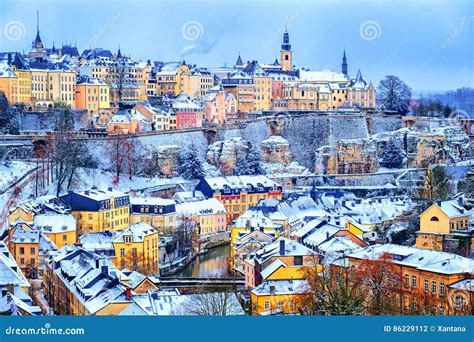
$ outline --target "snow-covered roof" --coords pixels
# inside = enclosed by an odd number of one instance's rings
[[[261,271],[261,275],[263,279],[266,279],[278,269],[283,266],[284,267],[286,267],[288,265],[279,259],[276,259],[276,260],[266,267],[265,267],[263,271]]]
[[[261,296],[278,295],[287,295],[300,294],[305,293],[309,291],[309,285],[306,280],[302,279],[295,279],[291,280],[269,280],[264,282],[252,290],[253,294]]]
[[[156,230],[146,222],[140,222],[129,225],[130,227],[120,232],[116,238],[114,239],[114,243],[122,243],[125,241],[124,238],[126,236],[133,236],[132,240],[134,243],[139,242],[143,242],[145,237],[155,234],[158,234]]]
[[[449,274],[474,273],[474,260],[450,253],[392,244],[385,244],[383,245],[375,245],[364,248],[349,254],[349,257],[364,259],[376,260],[386,253],[392,255],[394,263],[406,266],[414,267],[421,270],[436,273]]]
[[[30,286],[28,281],[21,271],[18,265],[15,260],[10,253],[4,242],[0,242],[0,287],[3,287],[9,284],[16,285],[25,288]]]
[[[315,255],[315,252],[296,241],[292,240],[282,237],[281,237],[273,242],[255,252],[255,253],[246,260],[248,262],[254,265],[256,260],[261,264],[267,260],[272,257],[281,256],[306,256]],[[280,247],[283,247],[283,253],[281,253]],[[283,246],[280,246],[282,242]]]
[[[227,186],[232,189],[245,189],[249,184],[256,188],[260,184],[266,187],[281,186],[272,180],[265,176],[259,175],[255,175],[253,176],[238,176],[216,177],[206,177],[205,180],[213,190],[223,189],[226,185]]]
[[[197,216],[204,215],[225,214],[226,212],[224,205],[215,198],[205,199],[205,200],[182,203],[176,205],[176,211],[178,216]]]
[[[10,240],[10,242],[18,243],[23,244],[37,244],[39,243],[40,235],[40,231],[34,230],[30,230],[22,229],[24,228],[18,226],[15,230]]]
[[[329,70],[317,71],[312,71],[300,70],[300,80],[303,82],[348,82],[347,76],[342,73],[334,72]]]
[[[111,199],[112,197],[115,198],[129,196],[125,193],[111,188],[107,189],[94,189],[82,191],[80,192],[75,192],[79,195],[92,199],[96,201],[101,201]]]
[[[198,298],[202,296],[209,297],[208,301],[213,301],[212,297],[217,297],[221,294],[216,292],[212,293],[186,294],[180,294],[177,289],[159,289],[161,290],[151,291],[145,294],[138,294],[133,296],[132,299],[135,305],[123,310],[119,315],[155,315],[159,316],[180,315],[190,315],[197,314],[190,311],[190,308],[196,307],[192,303],[199,302]],[[243,315],[244,312],[237,297],[234,293],[229,293],[228,295],[226,307],[228,315]]]
[[[449,200],[447,201],[436,202],[432,205],[435,205],[441,209],[449,218],[454,218],[470,216],[468,210],[463,207],[457,200]]]
[[[77,299],[92,315],[112,302],[125,302],[125,296],[124,298],[125,287],[121,282],[130,280],[127,276],[115,267],[115,265],[107,258],[103,258],[93,253],[89,252],[78,246],[65,246],[59,250],[59,254],[53,257],[54,263],[54,271],[58,277]]]
[[[35,228],[40,230],[46,233],[62,233],[74,231],[76,230],[76,221],[74,217],[70,214],[39,214],[34,217],[34,224]]]
[[[206,198],[201,191],[179,191],[181,192],[176,192],[173,198],[176,202],[181,203],[195,201],[203,200],[206,199]]]
[[[164,206],[175,205],[176,203],[174,200],[170,199],[155,197],[131,197],[129,202],[133,205],[145,205]]]
[[[246,212],[234,220],[233,227],[241,228],[245,227],[258,229],[260,227],[269,228],[273,228],[277,229],[281,226],[275,224],[270,218],[264,215],[262,211],[248,210]]]
[[[449,286],[449,287],[454,289],[467,291],[470,292],[474,292],[474,279],[466,279],[459,281],[450,285]]]
[[[16,78],[16,74],[14,72],[6,62],[2,61],[1,63],[0,61],[0,78],[4,78],[2,77],[9,78]]]
[[[119,233],[117,232],[90,232],[92,233],[87,233],[80,236],[79,239],[82,245],[85,250],[94,251],[114,250],[113,242]]]

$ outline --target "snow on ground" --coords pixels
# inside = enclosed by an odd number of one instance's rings
[[[0,193],[6,191],[12,184],[23,176],[29,171],[35,167],[34,163],[30,163],[21,161],[11,161],[10,165],[8,166],[0,162]]]
[[[143,177],[134,176],[130,181],[127,175],[121,175],[119,183],[114,185],[113,180],[115,175],[111,172],[95,169],[83,168],[79,168],[76,173],[72,188],[75,190],[87,190],[94,186],[98,188],[105,188],[112,187],[118,190],[127,192],[131,190],[139,190],[162,185],[182,183],[187,181],[180,177],[173,178]],[[54,189],[50,189],[50,192],[54,193]]]

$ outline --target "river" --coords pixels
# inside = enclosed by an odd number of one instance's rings
[[[230,246],[228,244],[209,249],[208,253],[203,255],[199,255],[187,266],[183,270],[177,274],[177,277],[213,278],[228,277],[229,275],[229,258]]]

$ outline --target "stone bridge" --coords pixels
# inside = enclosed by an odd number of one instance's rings
[[[239,287],[244,286],[245,282],[244,278],[186,278],[165,278],[160,278],[156,285],[162,288],[184,288],[188,289],[197,288],[204,286],[217,287],[226,287],[237,286]]]

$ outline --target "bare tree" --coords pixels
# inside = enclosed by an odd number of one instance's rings
[[[125,167],[126,163],[126,142],[127,138],[121,134],[111,136],[107,139],[106,144],[105,150],[110,162],[112,171],[115,173],[115,177],[114,182],[117,183],[120,181],[120,177]]]
[[[120,265],[121,269],[127,268],[131,270],[136,271],[145,275],[153,275],[157,274],[158,270],[158,264],[153,262],[147,258],[145,256],[143,253],[139,253],[133,250],[129,250],[121,259]]]
[[[401,294],[402,290],[401,275],[400,269],[393,261],[392,257],[388,254],[384,254],[379,258],[375,260],[365,259],[359,261],[355,267],[355,285],[365,290],[365,313],[370,314],[389,314],[399,310],[399,305],[401,302]],[[399,294],[400,298],[397,304],[393,299],[394,294]]]
[[[355,270],[351,267],[345,267],[323,266],[315,264],[316,265],[302,268],[304,276],[309,286],[307,293],[303,295],[302,304],[300,311],[303,314],[318,315],[353,315],[362,314],[365,295],[360,287],[356,286],[357,283]]]
[[[221,289],[223,288],[218,289],[208,285],[203,285],[197,290],[195,294],[188,295],[184,302],[182,307],[174,310],[173,314],[180,315],[216,316],[239,315],[243,314],[243,310],[235,291],[232,287]]]
[[[49,136],[47,142],[47,152],[48,158],[51,162],[53,170],[53,179],[56,184],[56,196],[59,196],[64,184],[66,183],[68,189],[71,187],[73,178],[78,167],[85,166],[90,157],[86,146],[84,142],[73,138],[75,137],[71,133],[62,131]]]

